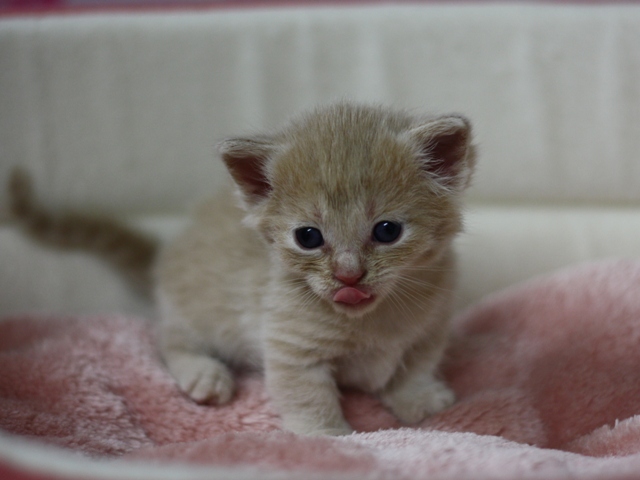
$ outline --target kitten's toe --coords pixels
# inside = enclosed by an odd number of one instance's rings
[[[188,387],[183,389],[192,399],[198,403],[210,403],[223,404],[230,401],[234,392],[234,382],[228,369],[223,366],[204,366],[199,372],[194,372],[194,378],[187,378]]]
[[[234,382],[232,374],[226,366],[218,360],[210,357],[190,355],[181,355],[170,359],[167,363],[181,390],[198,403],[209,403],[224,404],[231,400],[234,393]]]
[[[405,424],[414,424],[451,406],[455,401],[455,394],[442,382],[435,379],[420,385],[412,385],[400,390],[391,392],[383,396],[384,403],[389,406],[396,416]]]
[[[429,415],[433,415],[442,411],[448,408],[454,404],[456,399],[454,392],[443,383],[438,381],[431,386],[428,393],[424,399],[423,410]]]

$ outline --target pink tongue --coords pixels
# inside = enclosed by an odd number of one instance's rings
[[[355,288],[351,287],[344,287],[337,291],[333,298],[333,301],[342,303],[351,304],[358,304],[363,300],[367,299],[371,297],[371,295],[363,292]]]

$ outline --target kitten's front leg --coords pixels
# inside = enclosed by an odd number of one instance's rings
[[[289,358],[283,360],[281,356],[273,355],[267,355],[265,366],[265,373],[267,385],[271,398],[282,417],[284,428],[295,433],[306,435],[346,435],[354,431],[346,421],[343,416],[339,400],[339,393],[329,365],[323,362],[316,363],[311,365],[305,364],[301,359]]]
[[[234,392],[234,382],[232,374],[224,363],[217,359],[204,354],[175,350],[166,350],[163,355],[167,367],[176,380],[181,390],[198,403],[208,403],[223,404],[229,402]]]
[[[409,352],[405,361],[405,368],[398,371],[379,396],[382,400],[404,424],[414,424],[451,406],[455,401],[455,394],[445,383],[435,377],[435,373],[439,362],[442,356],[443,345],[435,348],[429,343],[425,343]]]

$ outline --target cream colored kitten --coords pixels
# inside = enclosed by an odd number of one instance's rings
[[[454,259],[450,243],[461,227],[460,195],[469,182],[475,160],[469,121],[458,115],[418,117],[381,108],[341,103],[298,118],[280,133],[227,140],[220,144],[221,155],[239,189],[242,208],[228,195],[206,204],[183,235],[162,253],[159,261],[157,291],[161,315],[161,346],[167,366],[183,390],[197,402],[227,402],[233,397],[234,383],[228,366],[264,367],[267,389],[283,420],[284,427],[296,433],[340,435],[353,431],[341,413],[338,386],[353,387],[376,394],[402,421],[411,424],[452,404],[455,396],[436,376],[436,369],[445,347],[454,281]]]
[[[435,376],[445,346],[455,273],[451,241],[461,228],[460,195],[468,184],[476,160],[469,121],[458,115],[417,117],[390,109],[342,103],[301,116],[279,133],[226,140],[220,146],[221,155],[235,182],[241,202],[229,192],[202,205],[191,226],[156,259],[156,242],[105,219],[65,214],[55,215],[33,202],[27,177],[18,173],[12,177],[10,207],[14,217],[32,237],[62,248],[83,248],[100,254],[142,289],[148,284],[150,266],[156,265],[156,288],[161,320],[160,326],[161,349],[167,365],[182,390],[198,402],[226,403],[233,397],[234,381],[228,366],[264,368],[268,390],[286,429],[302,434],[346,434],[353,431],[341,412],[338,386],[351,386],[377,395],[405,423],[412,424],[452,404],[455,395]]]

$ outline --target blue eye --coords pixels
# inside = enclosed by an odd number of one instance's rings
[[[401,233],[402,229],[401,225],[397,223],[389,221],[383,221],[378,223],[374,226],[373,233],[373,239],[378,242],[383,243],[389,243],[393,242],[398,239]]]
[[[295,230],[295,236],[298,243],[301,247],[308,249],[314,249],[320,247],[324,244],[324,240],[322,234],[318,229],[311,227],[303,227]]]

